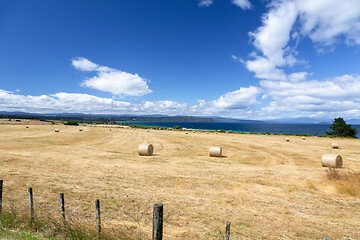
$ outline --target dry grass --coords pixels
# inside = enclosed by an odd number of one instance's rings
[[[327,168],[326,173],[327,179],[333,181],[333,183],[336,187],[339,193],[348,194],[355,197],[360,197],[360,172],[348,169]]]
[[[54,201],[57,210],[59,193],[64,191],[67,208],[70,212],[90,212],[89,216],[94,216],[94,199],[101,198],[105,229],[121,226],[134,233],[141,234],[146,239],[151,233],[151,223],[152,205],[158,202],[164,203],[164,232],[166,239],[219,239],[218,232],[224,233],[226,221],[231,221],[231,233],[245,239],[320,239],[327,235],[332,239],[352,238],[360,239],[360,217],[357,213],[360,207],[359,194],[342,190],[339,184],[349,180],[329,180],[321,165],[321,155],[328,153],[340,154],[344,160],[344,167],[360,172],[360,159],[359,140],[349,139],[337,139],[342,149],[328,149],[332,139],[308,137],[304,142],[301,137],[291,137],[291,142],[285,142],[283,136],[272,136],[197,132],[186,135],[182,132],[133,129],[112,127],[112,131],[102,127],[84,127],[82,132],[78,132],[78,127],[52,126],[41,126],[32,124],[28,130],[25,126],[7,125],[0,125],[0,175],[6,187],[12,189],[11,197],[4,189],[4,199],[13,198],[23,203],[27,200],[26,191],[29,186],[33,187],[35,196],[44,199],[48,202]],[[154,155],[149,157],[137,156],[137,145],[151,143],[154,147]],[[212,158],[207,154],[210,146],[223,146],[225,158]],[[77,213],[76,217],[86,219],[83,215]],[[61,133],[55,133],[54,128],[59,128]]]

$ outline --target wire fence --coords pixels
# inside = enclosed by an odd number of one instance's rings
[[[187,222],[183,224],[179,221],[171,220],[163,216],[163,204],[156,204],[145,213],[133,212],[124,211],[120,209],[115,209],[116,204],[106,205],[106,203],[102,205],[99,199],[92,201],[87,201],[83,199],[65,196],[63,193],[59,194],[49,194],[44,197],[44,193],[40,196],[36,195],[36,191],[31,188],[20,190],[3,185],[3,180],[0,180],[0,214],[7,213],[11,214],[28,222],[29,229],[35,231],[43,229],[51,229],[56,230],[57,235],[67,234],[67,238],[71,235],[81,234],[86,239],[150,239],[159,240],[163,238],[168,239],[224,239],[228,240],[233,239],[243,239],[230,233],[230,222],[224,222],[223,230],[214,226],[206,227],[201,223],[191,223]]]

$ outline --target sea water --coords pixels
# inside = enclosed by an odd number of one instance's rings
[[[239,132],[247,132],[262,133],[269,132],[273,134],[275,133],[282,134],[297,134],[324,135],[326,134],[326,131],[331,131],[330,127],[329,129],[330,124],[300,124],[278,123],[265,123],[261,122],[249,123],[232,123],[210,122],[139,122],[133,121],[135,122],[127,122],[135,125],[156,126],[167,127],[172,128],[178,125],[184,128],[190,129],[211,130],[221,130]],[[360,125],[351,125],[355,128],[360,132],[360,131]],[[357,135],[358,139],[360,137],[360,133],[358,133]]]

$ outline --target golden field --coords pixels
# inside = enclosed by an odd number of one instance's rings
[[[300,137],[290,136],[290,142],[284,141],[284,136],[245,134],[235,134],[196,132],[149,130],[122,128],[88,127],[37,125],[35,123],[27,128],[23,125],[0,124],[0,178],[4,180],[4,204],[7,198],[15,199],[26,204],[28,187],[34,187],[35,204],[41,201],[57,204],[59,193],[64,192],[67,210],[80,209],[95,215],[93,208],[95,199],[100,198],[104,220],[102,224],[114,227],[121,226],[146,239],[151,235],[151,217],[153,204],[160,202],[164,204],[164,231],[165,239],[221,239],[216,233],[224,233],[226,222],[231,221],[231,236],[244,239],[323,239],[326,235],[332,239],[360,239],[360,182],[346,180],[328,180],[325,169],[321,165],[321,154],[332,153],[340,154],[344,160],[342,172],[351,173],[360,171],[360,141],[356,139],[337,139],[309,137],[304,140]],[[154,147],[154,156],[138,156],[137,146],[144,143],[151,143]],[[222,146],[225,157],[214,158],[207,155],[210,146]],[[329,149],[331,142],[338,142],[340,149]],[[55,128],[61,129],[59,133],[54,132]]]

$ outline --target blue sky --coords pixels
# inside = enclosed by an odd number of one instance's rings
[[[360,0],[337,1],[333,0],[170,0],[130,0],[84,1],[72,0],[54,1],[1,0],[0,5],[0,111],[20,111],[38,113],[66,112],[70,113],[147,114],[218,116],[248,119],[272,119],[286,117],[311,117],[321,119],[330,119],[335,117],[360,118]]]

